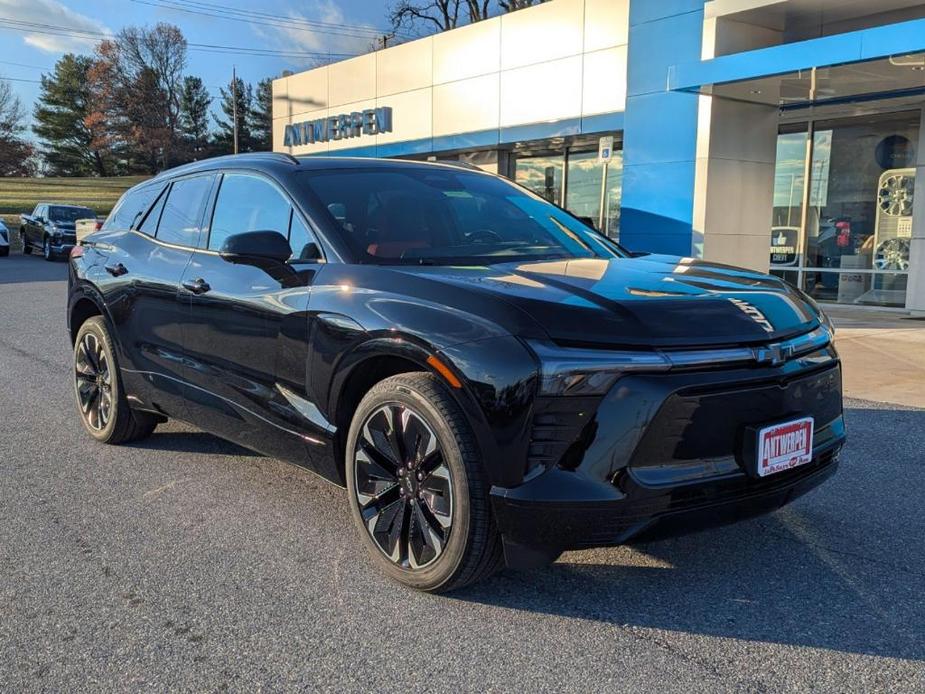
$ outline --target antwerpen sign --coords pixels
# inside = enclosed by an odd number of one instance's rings
[[[380,107],[373,109],[369,109],[286,125],[284,139],[284,146],[299,146],[376,134],[392,131],[392,107]]]

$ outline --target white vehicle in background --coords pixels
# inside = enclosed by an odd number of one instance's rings
[[[75,223],[76,233],[76,240],[79,245],[86,236],[97,231],[101,228],[103,220],[96,217],[92,218],[77,219]]]
[[[0,219],[0,257],[5,257],[9,255],[10,247],[10,233],[8,228]]]

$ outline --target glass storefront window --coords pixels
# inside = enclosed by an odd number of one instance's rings
[[[597,151],[569,153],[567,167],[565,208],[595,228],[612,237],[618,237],[620,206],[622,187],[622,151],[614,151],[613,160],[608,164],[607,179],[604,195],[604,204],[603,227],[601,213],[602,183],[604,167],[599,160]]]
[[[813,136],[809,191],[806,196],[804,176],[809,128],[804,125],[781,132],[778,139],[770,254],[771,272],[799,285],[818,300],[863,305],[904,307],[912,236],[914,188],[920,117],[918,110],[812,123]],[[802,200],[808,199],[808,211],[803,215]]]
[[[515,181],[552,203],[557,204],[561,202],[562,181],[565,159],[564,155],[552,156],[526,157],[516,159],[515,172]]]
[[[795,132],[784,132],[778,136],[774,189],[773,214],[771,232],[770,265],[772,270],[794,267],[800,265],[802,206],[804,194],[805,164],[807,152],[807,132],[805,126]]]

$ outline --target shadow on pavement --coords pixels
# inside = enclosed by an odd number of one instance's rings
[[[835,477],[791,506],[763,518],[679,538],[627,548],[615,548],[567,554],[547,570],[502,573],[494,579],[453,594],[453,598],[516,609],[640,627],[738,639],[771,642],[925,661],[925,522],[922,511],[925,477],[920,443],[925,432],[925,410],[880,409],[876,406],[846,410],[850,439]]]
[[[147,450],[157,450],[184,453],[196,453],[251,457],[264,457],[260,454],[203,431],[162,431],[156,430],[149,438],[130,444],[129,447]]]

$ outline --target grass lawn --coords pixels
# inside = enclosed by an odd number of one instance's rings
[[[124,191],[147,177],[143,176],[129,176],[127,177],[95,178],[0,178],[0,216],[11,229],[18,229],[20,212],[30,213],[38,202],[53,202],[82,205],[92,208],[101,216],[107,215]]]

